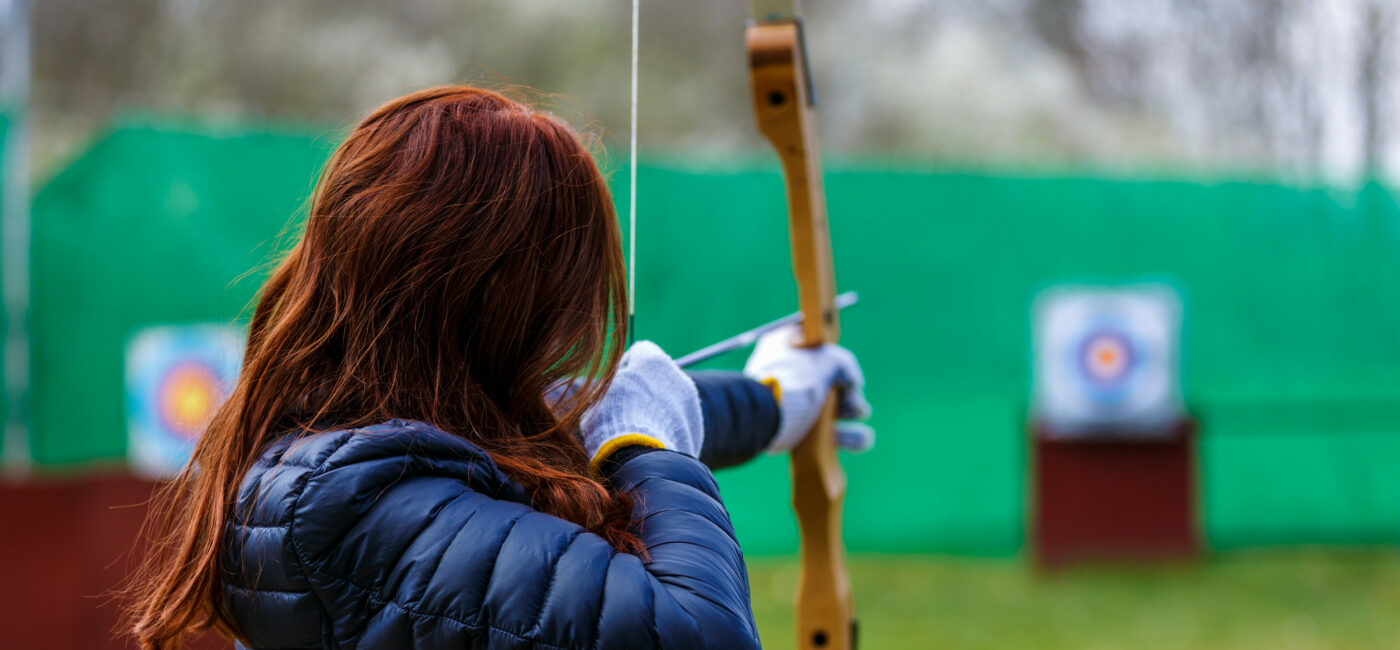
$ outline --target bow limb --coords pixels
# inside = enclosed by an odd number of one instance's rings
[[[792,261],[802,315],[803,345],[814,346],[838,341],[840,311],[836,308],[834,271],[815,127],[815,116],[801,24],[795,0],[789,0],[790,11],[754,10],[746,35],[754,109],[758,128],[780,156],[787,193]],[[835,417],[836,405],[834,395],[829,398],[812,432],[792,451],[793,502],[800,528],[801,573],[796,604],[799,648],[849,650],[855,646],[854,606],[845,563],[841,520],[846,480],[836,455]]]

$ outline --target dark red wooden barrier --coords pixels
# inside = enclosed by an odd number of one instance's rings
[[[1198,511],[1196,428],[1194,422],[1182,421],[1167,438],[1149,440],[1104,437],[1091,440],[1048,439],[1039,425],[1032,426],[1032,504],[1030,516],[1034,559],[1039,566],[1051,568],[1082,561],[1152,561],[1188,559],[1199,554],[1202,547]]]
[[[0,646],[11,648],[118,648],[135,647],[116,631],[120,618],[119,606],[109,596],[135,562],[132,554],[154,484],[122,474],[6,483],[0,483],[0,574],[5,578],[0,597]],[[229,648],[232,644],[211,634],[190,642],[188,648]]]

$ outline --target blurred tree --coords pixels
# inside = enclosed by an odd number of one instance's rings
[[[884,0],[861,3],[808,0],[809,38],[828,146],[837,152],[970,162],[1265,171],[1303,178],[1349,179],[1400,154],[1381,117],[1396,93],[1395,11],[1388,0],[1134,0]],[[393,95],[444,81],[519,83],[553,93],[550,103],[576,121],[626,134],[629,0],[418,0],[390,3],[362,0],[232,3],[213,0],[44,0],[35,6],[35,114],[40,165],[45,167],[116,111],[147,110],[228,121],[344,124]],[[641,139],[643,149],[710,157],[762,150],[750,126],[741,45],[744,2],[642,3]]]
[[[1373,2],[1366,6],[1363,21],[1365,29],[1360,70],[1359,89],[1363,111],[1363,126],[1364,168],[1369,173],[1383,176],[1385,172],[1384,150],[1388,134],[1385,128],[1385,121],[1382,116],[1387,103],[1382,95],[1386,92],[1387,77],[1392,71],[1389,66],[1389,60],[1392,55],[1390,36],[1398,26],[1395,7],[1387,3]]]

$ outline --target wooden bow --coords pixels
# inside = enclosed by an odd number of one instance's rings
[[[836,306],[834,271],[815,127],[814,100],[797,0],[752,0],[746,40],[754,109],[758,128],[778,154],[783,170],[787,192],[792,262],[802,315],[804,345],[812,346],[838,341],[840,312]],[[828,400],[814,429],[792,452],[793,501],[800,528],[801,573],[796,602],[798,648],[848,650],[854,647],[856,634],[853,601],[844,558],[841,510],[846,488],[845,477],[836,455],[836,401],[833,394]]]

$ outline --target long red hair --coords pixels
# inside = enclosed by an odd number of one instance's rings
[[[504,472],[527,488],[537,509],[581,525],[625,551],[641,551],[631,528],[631,501],[589,477],[584,450],[574,436],[583,411],[606,389],[626,339],[625,269],[616,217],[606,183],[580,136],[559,119],[491,91],[461,85],[424,90],[389,102],[359,124],[328,162],[314,196],[302,238],[273,271],[255,304],[242,371],[230,398],[214,416],[184,473],[157,498],[150,533],[152,547],[131,585],[132,632],[144,648],[178,647],[184,632],[211,626],[235,634],[219,603],[222,532],[241,479],[266,445],[288,432],[362,426],[400,417],[425,421],[485,448]],[[546,401],[549,389],[570,378],[584,379],[563,405]]]

